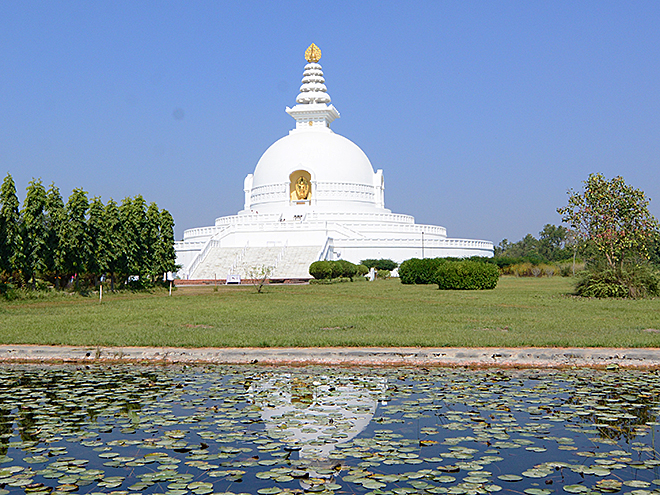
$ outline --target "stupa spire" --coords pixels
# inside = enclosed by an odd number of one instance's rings
[[[321,65],[317,63],[321,57],[321,51],[313,42],[305,52],[305,58],[308,63],[305,67],[302,82],[300,89],[300,93],[296,99],[296,103],[302,104],[319,103],[331,103],[331,98],[327,93],[327,89],[324,83],[325,81]]]
[[[329,131],[330,123],[339,117],[339,112],[330,104],[331,100],[326,88],[322,68],[318,62],[321,57],[321,51],[313,42],[305,52],[305,58],[307,62],[305,66],[300,92],[296,99],[296,105],[292,108],[286,108],[286,112],[296,120],[296,128],[292,132],[303,130],[322,130]]]

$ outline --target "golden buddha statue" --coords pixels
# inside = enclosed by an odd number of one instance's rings
[[[295,182],[295,186],[294,190],[290,193],[290,199],[293,201],[307,200],[311,198],[311,193],[309,181],[304,176],[300,176]]]

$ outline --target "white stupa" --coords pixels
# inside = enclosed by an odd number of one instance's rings
[[[415,257],[444,257],[493,256],[493,244],[489,241],[447,238],[445,227],[416,224],[412,216],[393,213],[385,208],[383,171],[374,171],[367,156],[355,143],[331,131],[330,124],[340,116],[328,94],[322,69],[318,62],[322,53],[313,43],[304,54],[307,61],[295,107],[285,109],[296,121],[295,128],[268,148],[258,162],[253,174],[248,174],[244,181],[245,207],[235,215],[217,218],[213,226],[185,230],[183,241],[176,243],[177,263],[183,266],[178,275],[185,279],[226,279],[231,276],[247,278],[252,267],[273,266],[272,279],[309,279],[308,267],[314,260],[343,259],[356,263],[369,258],[388,258],[398,262]]]

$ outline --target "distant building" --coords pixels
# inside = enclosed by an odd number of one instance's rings
[[[491,241],[447,238],[445,227],[416,224],[413,216],[393,213],[385,208],[383,171],[378,169],[375,173],[367,156],[355,143],[331,131],[330,124],[341,115],[331,103],[320,63],[320,51],[313,43],[304,54],[307,61],[296,105],[285,110],[297,121],[295,128],[268,148],[257,164],[253,174],[248,174],[244,181],[245,207],[235,215],[217,218],[213,226],[189,229],[184,232],[184,239],[176,244],[177,262],[183,266],[178,276],[189,279],[226,279],[230,275],[247,276],[250,267],[273,266],[272,279],[309,279],[308,267],[314,260],[343,259],[356,263],[368,258],[389,258],[398,262],[414,257],[475,256],[493,256],[493,245]]]

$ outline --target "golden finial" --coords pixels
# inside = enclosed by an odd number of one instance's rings
[[[321,56],[321,51],[313,42],[305,52],[305,59],[310,63],[316,63],[320,60]]]

